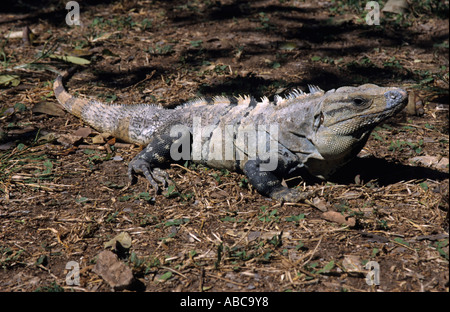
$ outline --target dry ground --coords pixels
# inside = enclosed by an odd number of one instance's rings
[[[0,92],[0,291],[110,291],[111,287],[93,271],[98,255],[112,238],[124,231],[132,237],[131,247],[115,250],[122,262],[131,268],[137,281],[130,290],[163,291],[359,291],[431,291],[448,292],[448,170],[449,147],[448,113],[448,1],[431,2],[432,6],[414,4],[405,16],[382,14],[381,26],[367,26],[364,20],[363,4],[348,5],[343,1],[157,1],[80,1],[82,26],[68,26],[65,22],[65,1],[13,1],[0,11],[0,76],[13,75],[10,82],[3,82]],[[317,192],[309,204],[281,204],[261,196],[249,187],[244,175],[185,164],[172,166],[168,171],[179,188],[156,195],[143,177],[134,185],[128,186],[127,165],[140,148],[110,139],[100,140],[95,131],[85,131],[83,122],[57,108],[51,85],[56,74],[48,69],[62,70],[72,65],[53,56],[76,56],[90,61],[66,85],[71,92],[96,97],[104,101],[129,103],[150,102],[173,107],[197,96],[224,94],[247,94],[270,97],[312,83],[326,89],[369,82],[382,85],[402,86],[412,94],[409,109],[376,129],[358,159],[342,170],[330,181],[308,181],[296,176],[288,183]],[[364,266],[369,260],[379,263],[380,284],[368,286]],[[67,285],[65,265],[76,260],[81,270],[80,285]],[[34,35],[29,41],[11,36],[29,26]],[[325,211],[347,216],[344,223],[328,218]]]

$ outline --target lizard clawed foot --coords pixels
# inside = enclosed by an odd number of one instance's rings
[[[135,173],[144,175],[158,194],[160,193],[160,188],[158,182],[162,184],[165,189],[170,181],[169,175],[165,171],[159,168],[152,168],[148,162],[141,158],[137,158],[132,160],[129,165],[128,172],[128,176],[132,184],[136,183],[137,179],[136,178]]]

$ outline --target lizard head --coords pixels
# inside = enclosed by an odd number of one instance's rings
[[[357,87],[344,87],[328,91],[322,97],[320,108],[314,115],[314,128],[313,143],[325,162],[318,166],[312,171],[319,171],[317,175],[328,176],[328,170],[337,164],[343,164],[358,154],[363,147],[367,140],[371,131],[380,123],[399,112],[406,105],[407,99],[407,92],[403,89],[391,87],[381,87],[371,84],[367,84]]]

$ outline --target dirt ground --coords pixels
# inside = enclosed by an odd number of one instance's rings
[[[111,292],[111,285],[93,270],[101,251],[110,248],[132,272],[135,280],[125,291],[262,292],[377,292],[449,292],[448,244],[449,135],[448,88],[449,74],[448,1],[411,2],[405,14],[381,13],[380,26],[366,24],[365,3],[357,1],[222,0],[218,1],[79,1],[81,25],[67,25],[65,1],[9,1],[0,10],[0,292],[43,291]],[[178,186],[157,196],[142,176],[135,185],[128,185],[127,165],[141,147],[104,137],[58,107],[51,86],[57,72],[83,60],[87,61],[66,84],[69,92],[113,103],[155,103],[172,108],[198,96],[251,94],[256,97],[284,94],[297,87],[306,90],[308,83],[326,89],[365,83],[403,87],[410,93],[410,103],[402,113],[376,128],[358,158],[327,181],[311,181],[295,176],[288,183],[316,193],[307,204],[280,204],[253,191],[242,174],[187,164],[173,165],[167,171]],[[131,237],[131,242],[104,245],[123,231]],[[80,283],[70,278],[75,267],[65,267],[73,260],[79,268]],[[23,36],[26,26],[31,32]],[[346,216],[341,222],[335,216]]]

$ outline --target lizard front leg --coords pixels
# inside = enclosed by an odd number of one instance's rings
[[[282,202],[299,202],[311,197],[313,193],[309,192],[302,192],[298,190],[282,186],[280,180],[275,173],[282,173],[286,171],[286,169],[281,162],[276,172],[270,171],[262,171],[261,168],[262,161],[258,159],[254,160],[248,160],[244,166],[243,170],[249,181],[258,192],[263,195]]]
[[[163,170],[160,167],[166,164],[172,160],[170,153],[172,144],[177,141],[177,139],[165,134],[155,136],[146,147],[146,148],[139,153],[129,164],[128,175],[133,185],[136,181],[135,173],[143,174],[145,176],[157,193],[160,191],[158,184],[158,182],[162,184],[164,189],[170,181],[169,175]]]

